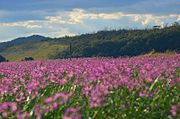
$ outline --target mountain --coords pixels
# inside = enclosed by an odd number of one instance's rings
[[[4,42],[0,43],[0,50],[2,50],[7,47],[13,46],[27,42],[36,41],[43,40],[41,39],[46,39],[46,37],[38,35],[34,35],[26,37],[22,37],[12,40],[13,41]]]
[[[179,53],[180,51],[180,27],[179,23],[169,27],[166,27],[161,29],[157,28],[149,29],[131,29],[127,30],[123,29],[118,30],[106,31],[100,31],[94,34],[86,34],[78,36],[66,38],[60,38],[55,40],[63,43],[65,40],[67,44],[71,42],[71,53],[69,52],[69,48],[58,53],[53,56],[50,57],[54,59],[58,58],[77,57],[95,57],[99,56],[108,57],[131,56],[143,55],[152,51],[159,52],[174,51]]]
[[[143,55],[152,51],[159,52],[174,51],[178,53],[180,52],[180,24],[175,25],[171,26],[159,29],[160,28],[144,29],[125,29],[106,31],[100,31],[96,33],[90,34],[84,34],[77,36],[71,37],[65,36],[67,37],[55,38],[48,38],[41,36],[35,35],[37,36],[32,36],[28,37],[15,39],[15,40],[0,44],[0,55],[2,55],[11,61],[19,61],[27,57],[32,57],[39,60],[46,59],[66,58],[71,57],[92,57],[99,56],[108,57],[131,56]],[[70,50],[70,43],[71,45],[71,53]]]
[[[57,51],[59,52],[66,47],[65,45],[57,44],[53,42],[51,42],[51,38],[46,37],[38,35],[33,35],[31,36],[18,38],[11,41],[0,43],[0,55],[2,55],[8,59],[10,61],[20,61],[26,57],[32,57],[37,60],[39,60],[48,59],[49,55],[55,53]],[[49,41],[46,41],[47,40]]]

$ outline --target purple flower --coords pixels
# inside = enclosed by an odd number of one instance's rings
[[[65,112],[63,118],[64,119],[82,119],[81,108],[68,108]]]
[[[173,105],[171,108],[170,113],[171,111],[172,116],[176,116],[177,114],[177,105]]]

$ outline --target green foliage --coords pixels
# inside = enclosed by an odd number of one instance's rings
[[[71,56],[74,57],[84,57],[105,56],[113,57],[126,56],[133,56],[145,54],[150,52],[154,50],[156,52],[160,52],[160,53],[168,51],[171,52],[171,51],[176,52],[180,52],[180,39],[179,41],[180,35],[180,25],[175,25],[161,29],[138,30],[125,30],[101,31],[94,34],[87,34],[74,37],[70,37],[55,39],[56,41],[60,43],[65,43],[67,46],[71,41],[72,45],[72,52]],[[70,56],[69,52],[69,48],[68,47],[65,51],[61,52],[55,54],[54,58],[61,58],[68,57]]]
[[[11,61],[20,61],[26,57],[32,57],[36,60],[41,60],[48,59],[50,55],[52,55],[56,53],[57,52],[63,51],[66,47],[66,45],[60,44],[56,44],[55,42],[49,41],[34,41],[30,42],[24,43],[18,45],[7,47],[5,50],[1,51],[0,52],[5,56]]]
[[[172,105],[175,104],[180,101],[180,96],[179,91],[180,93],[180,88],[173,86],[168,85],[167,82],[163,81],[157,79],[154,84],[152,89],[150,91],[150,89],[145,93],[149,94],[153,94],[152,96],[144,97],[139,96],[140,91],[141,91],[147,86],[139,88],[138,88],[131,91],[125,87],[117,88],[119,89],[114,89],[110,91],[111,93],[106,98],[106,105],[105,105],[101,107],[91,108],[89,103],[89,99],[81,93],[82,87],[80,86],[75,85],[73,81],[74,76],[68,83],[62,86],[58,86],[58,85],[52,83],[40,92],[41,95],[39,97],[32,100],[27,103],[21,104],[24,110],[24,111],[33,112],[35,103],[39,103],[45,105],[44,103],[44,99],[57,93],[57,92],[66,91],[70,92],[73,94],[70,98],[68,102],[59,106],[56,110],[43,114],[42,118],[62,118],[64,113],[67,108],[72,107],[81,107],[82,109],[83,118],[104,119],[104,118],[109,119],[144,119],[142,118],[156,119],[158,116],[158,119],[164,119],[168,117],[170,119],[178,119],[180,115],[178,115],[175,117],[171,116],[170,110]],[[2,99],[1,98],[0,102],[5,101],[12,101],[14,97],[7,96]]]
[[[25,57],[24,60],[21,61],[33,61],[35,59],[31,57]]]
[[[4,62],[7,61],[6,58],[0,55],[0,62]]]
[[[36,60],[51,59],[77,57],[99,57],[97,56],[109,57],[130,56],[143,55],[151,52],[152,51],[160,53],[160,54],[165,52],[168,54],[175,52],[180,53],[180,25],[176,23],[172,26],[159,29],[151,29],[137,30],[139,29],[131,30],[123,30],[125,29],[106,31],[100,31],[96,33],[92,34],[85,34],[77,36],[71,37],[66,36],[66,37],[50,39],[46,38],[41,40],[35,41],[30,41],[4,47],[0,52],[1,54],[11,61],[20,61],[26,57],[32,57]],[[70,54],[70,43],[72,44],[71,51],[72,51]],[[154,55],[160,55],[158,54],[153,54]]]

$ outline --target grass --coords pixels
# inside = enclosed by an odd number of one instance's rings
[[[67,46],[65,45],[60,44],[56,44],[52,42],[42,41],[38,42],[30,42],[23,44],[22,44],[15,46],[10,47],[5,50],[1,52],[0,53],[4,56],[10,61],[20,61],[26,57],[32,57],[36,60],[44,60],[48,59],[49,55],[51,55],[57,52],[63,51]]]
[[[171,51],[167,50],[167,51],[162,53],[160,52],[155,52],[155,50],[152,51],[148,53],[144,54],[144,56],[149,56],[153,57],[151,56],[155,57],[167,55],[165,56],[171,56],[177,54],[175,51]]]
[[[143,91],[143,88],[130,91],[125,87],[119,88],[112,90],[110,95],[106,97],[106,105],[101,107],[93,108],[90,107],[89,100],[81,93],[81,89],[83,88],[79,87],[81,86],[75,87],[73,80],[70,81],[70,82],[63,86],[59,86],[55,84],[50,85],[48,86],[40,92],[41,96],[37,98],[36,98],[30,102],[22,104],[20,105],[23,107],[23,111],[25,111],[32,112],[34,109],[34,105],[37,103],[44,105],[43,102],[44,99],[57,93],[58,92],[64,91],[73,93],[73,94],[67,103],[60,105],[57,109],[47,113],[42,114],[42,118],[50,119],[55,118],[62,118],[64,113],[67,108],[72,107],[81,107],[81,111],[83,115],[83,118],[88,119],[86,118],[101,119],[120,119],[118,118],[127,119],[141,119],[145,118],[152,119],[156,119],[158,116],[158,119],[174,119],[179,118],[180,115],[179,115],[175,117],[171,116],[170,111],[172,105],[175,104],[180,101],[179,96],[180,89],[175,86],[171,86],[167,85],[167,82],[162,81],[158,80],[153,87],[153,89],[147,93],[151,93],[156,90],[160,91],[156,94],[154,94],[153,98],[149,97],[140,97],[139,94],[142,89]],[[11,97],[3,97],[0,102],[9,101],[13,101]],[[35,119],[35,116],[32,115],[32,118]],[[74,79],[75,81],[75,76]]]

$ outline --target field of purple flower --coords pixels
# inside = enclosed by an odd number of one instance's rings
[[[0,118],[19,118],[17,119],[31,118],[38,119],[45,118],[82,119],[80,118],[89,119],[141,119],[145,118],[172,119],[180,118],[180,55],[175,55],[173,56],[166,56],[152,57],[142,56],[130,58],[119,58],[115,59],[109,58],[95,58],[69,59],[46,61],[18,62],[0,63]]]

